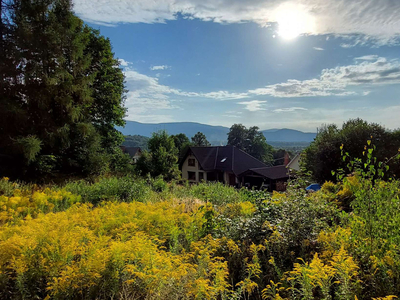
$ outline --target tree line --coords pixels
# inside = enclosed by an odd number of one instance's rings
[[[319,128],[317,138],[303,152],[301,157],[302,173],[311,177],[311,179],[321,183],[328,181],[336,182],[337,172],[349,172],[349,162],[343,158],[348,157],[352,159],[357,159],[359,165],[363,168],[370,167],[367,163],[369,151],[374,151],[374,159],[373,164],[379,169],[379,163],[387,165],[386,175],[387,179],[400,177],[400,161],[396,157],[400,150],[400,129],[394,130],[390,130],[376,123],[369,123],[366,121],[358,118],[356,119],[351,119],[343,123],[342,127],[332,124],[324,125]]]
[[[167,180],[180,178],[179,165],[190,147],[205,147],[212,146],[203,133],[199,132],[190,139],[184,134],[170,135],[165,131],[154,132],[148,142],[147,147],[149,151],[144,151],[136,166],[136,170],[139,174],[144,175],[149,174],[153,177],[161,176]],[[234,146],[244,151],[267,164],[272,166],[275,160],[273,156],[285,155],[283,150],[274,150],[272,146],[268,145],[264,136],[258,127],[250,127],[248,130],[243,124],[234,124],[230,129],[228,136],[228,145]],[[281,161],[283,165],[283,159],[279,158],[275,161]]]

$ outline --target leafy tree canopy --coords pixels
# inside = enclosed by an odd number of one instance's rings
[[[1,12],[0,33],[0,75],[0,154],[9,158],[10,166],[1,171],[6,175],[13,170],[19,175],[24,172],[32,176],[45,170],[50,171],[96,173],[108,168],[113,156],[118,153],[118,149],[123,137],[114,127],[124,125],[123,117],[125,113],[124,102],[124,76],[112,52],[110,41],[88,26],[73,14],[71,0],[2,0],[0,8]]]
[[[375,155],[378,161],[384,162],[389,159],[397,153],[400,146],[400,131],[391,131],[386,129],[380,125],[375,123],[369,123],[360,119],[351,119],[343,124],[339,129],[335,124],[325,125],[319,128],[319,132],[315,140],[303,153],[301,162],[304,170],[311,173],[314,179],[321,183],[328,181],[335,181],[335,176],[332,172],[340,169],[347,170],[346,162],[343,159],[340,147],[343,145],[343,150],[350,158],[362,158],[366,159],[365,146],[369,140],[376,148]],[[389,168],[388,176],[400,176],[399,162],[396,159],[389,162]]]
[[[154,132],[148,143],[148,147],[149,151],[144,151],[142,156],[139,160],[137,164],[138,169],[142,175],[149,174],[154,177],[161,176],[166,180],[170,180],[179,177],[178,156],[178,150],[175,145],[173,137],[168,135],[169,134],[165,131]]]
[[[211,146],[211,145],[204,134],[201,132],[197,132],[192,138],[192,145],[196,147],[202,147]]]
[[[256,158],[268,164],[273,164],[273,148],[267,142],[265,137],[262,132],[260,132],[258,127],[255,126],[248,129],[242,124],[234,124],[230,129],[228,136],[228,144],[236,147],[246,152]]]
[[[189,148],[192,144],[189,139],[185,134],[181,133],[180,134],[174,135],[172,135],[175,145],[178,150],[179,154],[179,162],[181,161],[188,150]]]

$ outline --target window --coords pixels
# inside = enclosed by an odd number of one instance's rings
[[[204,173],[203,172],[199,172],[199,181],[205,180],[204,179]]]
[[[194,172],[188,172],[188,180],[196,181],[196,173]]]
[[[188,159],[188,166],[192,166],[195,167],[195,159]]]

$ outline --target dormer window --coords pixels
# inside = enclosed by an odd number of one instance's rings
[[[195,159],[188,159],[188,166],[196,167],[195,166]]]

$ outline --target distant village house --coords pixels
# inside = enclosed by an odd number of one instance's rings
[[[142,151],[140,147],[129,147],[121,146],[122,151],[127,154],[132,158],[132,162],[135,164],[138,161],[142,154]]]
[[[183,159],[180,166],[182,173],[182,178],[187,180],[192,183],[197,183],[203,181],[214,181],[221,182],[228,185],[239,187],[246,186],[250,188],[265,189],[270,191],[277,190],[282,191],[286,189],[286,183],[289,177],[288,170],[285,165],[273,167],[270,167],[243,151],[233,146],[218,146],[216,147],[190,147]]]
[[[287,164],[287,168],[290,170],[296,171],[300,171],[300,165],[301,153],[298,154]]]

